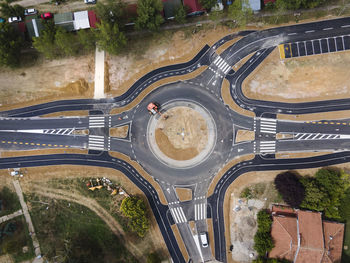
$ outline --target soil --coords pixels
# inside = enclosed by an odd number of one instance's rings
[[[255,140],[255,133],[254,131],[244,130],[238,130],[235,138],[235,143],[237,143],[245,141],[250,141]]]
[[[4,110],[10,107],[21,107],[32,104],[66,98],[89,98],[93,96],[94,64],[94,59],[92,55],[88,55],[75,58],[69,58],[51,61],[47,60],[43,60],[36,63],[36,65],[30,67],[14,69],[0,68],[0,78],[1,80],[0,87],[0,109]]]
[[[188,262],[189,260],[189,256],[187,252],[187,250],[183,242],[182,238],[178,229],[177,225],[175,224],[176,225],[172,225],[171,228],[173,232],[176,239],[178,245],[183,256],[184,256],[185,262]]]
[[[193,158],[199,154],[205,147],[208,141],[208,134],[206,122],[201,114],[190,108],[186,107],[174,107],[176,108],[169,109],[157,123],[155,134],[156,143],[161,151],[170,158],[177,160],[188,160]]]
[[[188,188],[182,188],[176,187],[176,193],[178,197],[181,202],[188,201],[192,200],[192,190]]]
[[[128,130],[129,126],[127,125],[122,126],[113,128],[111,128],[109,130],[109,134],[111,137],[124,138],[126,137],[128,133]]]
[[[281,60],[280,61],[278,49],[275,49],[268,57],[243,83],[243,91],[246,96],[250,98],[255,99],[284,102],[306,102],[318,100],[327,100],[345,98],[350,97],[350,86],[348,82],[350,75],[348,68],[350,64],[350,52],[342,52],[311,56]]]

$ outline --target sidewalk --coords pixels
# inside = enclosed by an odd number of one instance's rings
[[[96,46],[95,57],[95,74],[94,99],[100,99],[105,97],[104,92],[104,81],[105,63],[105,53],[103,50],[101,51],[100,52]]]
[[[37,238],[35,232],[29,212],[27,205],[24,200],[23,195],[23,193],[18,180],[14,180],[13,183],[14,186],[20,202],[22,208],[23,214],[28,225],[28,229],[31,236],[35,253],[35,254],[37,258],[32,262],[39,263],[43,262],[43,260],[41,257],[41,251],[39,243]]]
[[[7,221],[19,216],[23,214],[22,210],[17,210],[19,211],[15,211],[14,213],[0,217],[0,224]]]

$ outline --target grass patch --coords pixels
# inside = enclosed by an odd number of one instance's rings
[[[257,199],[263,201],[265,201],[266,207],[273,203],[283,203],[282,197],[281,196],[278,192],[273,182],[269,182],[271,183],[258,183],[251,185],[248,187],[244,188],[240,194],[240,198],[253,199]]]
[[[16,263],[31,259],[35,256],[33,247],[27,226],[27,225],[23,216],[21,216],[14,219],[5,222],[0,225],[0,255],[9,254],[11,255]],[[28,251],[23,253],[23,247],[27,247]]]
[[[0,192],[0,208],[1,206],[0,213],[0,217],[5,215],[10,214],[20,209],[21,208],[20,203],[17,196],[15,192],[12,191],[7,187],[6,186],[2,188]]]
[[[50,204],[48,205],[31,201],[38,201],[38,196],[32,194],[27,196],[29,204],[31,207],[31,214],[36,230],[43,254],[50,260],[55,259],[56,262],[81,262],[88,263],[92,262],[131,263],[137,261],[124,246],[124,244],[112,233],[108,227],[99,217],[86,207],[65,201],[43,198],[39,200]]]

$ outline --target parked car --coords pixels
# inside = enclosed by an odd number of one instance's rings
[[[0,23],[4,23],[5,21],[5,19],[0,17]]]
[[[206,232],[202,232],[201,234],[200,232],[200,238],[202,245],[202,247],[208,247],[207,233]]]
[[[49,12],[41,14],[41,18],[44,19],[49,19],[53,18],[53,14]]]
[[[96,4],[97,1],[95,0],[84,0],[85,4]]]
[[[38,13],[38,11],[36,9],[32,8],[30,9],[25,9],[24,14],[26,16],[30,15],[34,15]]]
[[[22,18],[20,17],[9,17],[8,20],[9,23],[20,22],[22,21]]]

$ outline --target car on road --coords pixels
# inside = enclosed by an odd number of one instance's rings
[[[32,8],[30,9],[26,9],[24,10],[24,14],[25,16],[34,15],[38,13],[38,11],[36,9]]]
[[[207,234],[206,232],[202,232],[201,234],[200,232],[200,238],[202,246],[203,247],[208,247],[208,243]]]
[[[87,4],[96,4],[97,1],[95,0],[84,0],[84,3]]]
[[[22,18],[20,17],[15,17],[17,16],[13,17],[9,17],[8,20],[9,23],[20,22],[22,21]]]
[[[50,12],[45,13],[41,14],[41,18],[44,19],[49,19],[53,18],[53,14]]]

